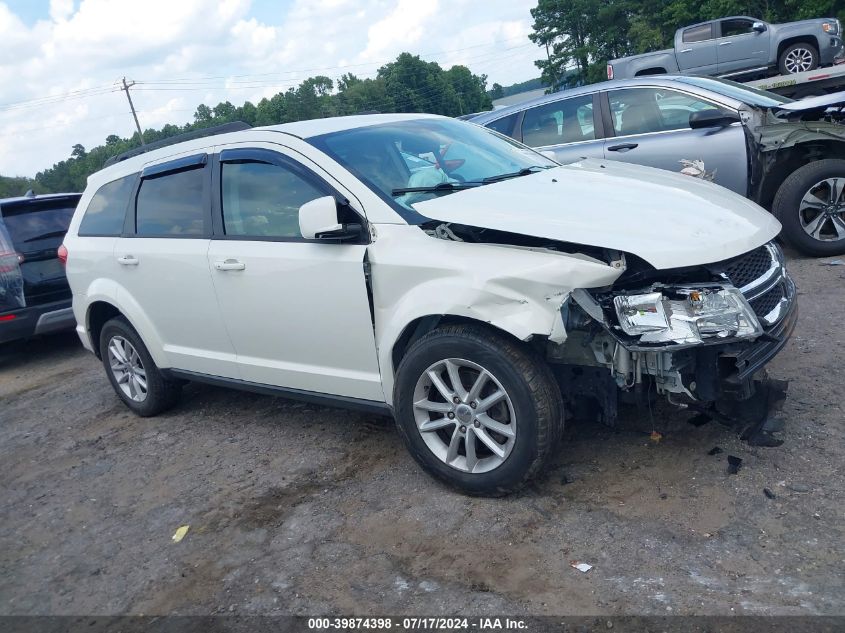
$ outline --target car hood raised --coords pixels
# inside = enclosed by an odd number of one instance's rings
[[[782,228],[777,220],[756,204],[722,187],[687,176],[651,168],[610,161],[586,159],[579,162],[500,182],[454,193],[414,204],[414,208],[423,215],[436,220],[621,251],[637,255],[658,269],[673,268],[716,262],[745,253],[774,238]]]
[[[834,93],[807,98],[786,103],[773,108],[777,112],[795,113],[796,112],[804,112],[816,110],[822,110],[832,107],[845,106],[845,91],[841,91]]]

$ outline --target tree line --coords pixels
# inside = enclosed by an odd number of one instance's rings
[[[530,39],[542,48],[546,58],[536,61],[544,83],[557,88],[606,80],[606,62],[611,59],[672,47],[674,34],[678,28],[698,22],[734,15],[745,15],[760,18],[772,23],[833,16],[845,21],[845,0],[601,0],[539,0],[537,7],[531,10],[533,21]]]
[[[490,109],[492,104],[486,89],[487,76],[473,74],[467,67],[457,65],[445,70],[435,62],[428,62],[408,53],[401,53],[396,60],[381,67],[374,78],[361,79],[352,74],[345,74],[336,82],[325,76],[310,77],[297,86],[254,104],[248,101],[237,107],[227,100],[212,107],[202,104],[197,107],[192,121],[183,125],[168,124],[159,129],[146,129],[143,133],[144,142],[150,143],[190,131],[234,121],[243,121],[253,126],[273,125],[301,120],[373,112],[425,112],[454,116]],[[109,158],[139,146],[140,142],[137,133],[127,139],[113,134],[106,137],[104,144],[88,150],[80,144],[73,145],[70,157],[36,174],[34,179],[0,177],[0,196],[21,195],[31,187],[38,193],[84,190],[87,177],[100,169]]]

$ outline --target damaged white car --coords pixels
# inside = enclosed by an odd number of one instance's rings
[[[186,379],[392,414],[413,457],[432,475],[471,494],[504,494],[539,473],[558,445],[566,411],[592,402],[605,420],[613,419],[620,398],[658,394],[694,406],[753,396],[756,375],[787,341],[796,321],[795,289],[774,239],[781,225],[759,206],[716,185],[650,168],[593,160],[561,166],[527,147],[475,125],[441,117],[415,114],[362,116],[306,121],[265,128],[212,130],[209,135],[122,157],[91,177],[63,245],[80,339],[100,359],[118,396],[138,415],[154,415],[173,405]]]

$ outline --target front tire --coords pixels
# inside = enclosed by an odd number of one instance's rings
[[[803,253],[820,257],[845,254],[845,159],[826,159],[813,162],[793,172],[783,183],[775,196],[772,211],[783,226],[783,234],[786,240]]]
[[[142,417],[154,416],[172,407],[178,400],[181,388],[181,383],[166,379],[157,367],[139,335],[123,317],[117,317],[105,322],[100,335],[100,354],[107,375],[116,393],[133,412]]]
[[[394,400],[398,430],[409,451],[423,469],[442,482],[471,495],[500,496],[516,491],[543,470],[559,440],[563,424],[563,410],[559,388],[544,360],[527,347],[489,328],[471,325],[451,325],[438,328],[414,342],[399,365],[394,390]]]
[[[801,42],[791,45],[784,49],[780,56],[778,65],[780,74],[784,75],[815,70],[819,64],[819,54],[817,49],[813,45],[806,43]]]

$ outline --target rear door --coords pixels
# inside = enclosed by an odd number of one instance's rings
[[[118,265],[115,277],[118,299],[130,313],[142,336],[156,336],[171,368],[232,378],[239,378],[234,351],[221,317],[207,262],[211,231],[210,194],[211,171],[207,154],[201,153],[175,158],[164,163],[148,165],[142,172],[131,210],[127,217],[123,235],[115,243],[114,258]]]
[[[601,139],[600,120],[597,120],[597,101],[592,94],[569,97],[533,107],[524,111],[519,128],[519,139],[524,143],[538,150],[553,152],[556,161],[564,163],[572,162],[584,157],[603,158],[603,143]]]
[[[720,36],[717,40],[718,73],[722,74],[763,67],[768,64],[770,34],[768,30],[760,33],[752,29],[755,20],[751,18],[739,17],[719,21]]]
[[[676,54],[679,70],[701,74],[712,74],[716,72],[717,66],[717,54],[714,30],[715,26],[712,22],[687,28],[682,31],[680,43],[676,41]]]
[[[57,251],[66,233],[80,196],[76,195],[66,197],[37,199],[4,205],[2,213],[5,226],[11,239],[13,249],[17,252],[23,281],[24,296],[27,306],[43,304],[69,299],[71,295],[64,270],[57,256]]]
[[[747,152],[744,132],[740,122],[724,128],[690,129],[689,117],[693,112],[724,107],[717,104],[681,91],[660,87],[614,89],[606,93],[607,100],[604,104],[613,136],[604,141],[606,158],[660,168],[675,172],[694,173],[743,195],[747,195]]]

